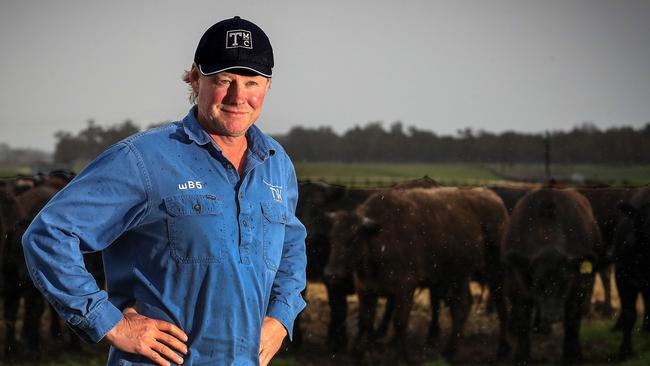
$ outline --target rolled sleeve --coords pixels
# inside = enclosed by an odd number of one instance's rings
[[[53,306],[56,311],[81,338],[88,342],[97,342],[122,319],[122,312],[109,301],[107,292],[101,289],[84,265],[83,254],[103,250],[127,230],[137,225],[147,210],[147,196],[146,181],[137,158],[128,145],[118,144],[109,149],[94,161],[48,203],[32,222],[23,237],[23,249],[28,271],[36,286]]]

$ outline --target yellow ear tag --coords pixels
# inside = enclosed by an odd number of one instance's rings
[[[593,270],[593,266],[591,262],[589,261],[582,261],[580,265],[580,273],[583,274],[591,274]]]

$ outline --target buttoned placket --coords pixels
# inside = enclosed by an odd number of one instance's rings
[[[253,226],[254,222],[253,217],[255,211],[252,202],[248,201],[245,194],[249,181],[250,173],[254,168],[262,163],[255,155],[247,151],[247,157],[245,161],[245,167],[240,182],[236,187],[236,200],[238,207],[239,235],[239,241],[240,259],[243,264],[250,264],[250,259],[251,247],[253,243],[253,232],[255,229]]]

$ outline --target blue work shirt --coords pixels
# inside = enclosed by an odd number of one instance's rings
[[[305,228],[295,216],[297,185],[294,168],[281,146],[253,125],[246,134],[248,145],[244,172],[241,177],[196,120],[194,107],[183,120],[133,135],[105,151],[49,202],[32,223],[23,238],[24,251],[29,271],[34,283],[78,335],[90,342],[97,342],[123,318],[121,310],[133,305],[141,315],[174,323],[187,333],[189,351],[183,365],[257,365],[261,326],[265,315],[277,318],[292,335],[293,320],[305,305],[300,293],[305,287]],[[82,253],[102,250],[108,291],[101,290],[84,266]],[[110,348],[108,365],[155,364],[146,358]]]

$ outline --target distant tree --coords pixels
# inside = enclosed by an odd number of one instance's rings
[[[87,127],[79,132],[76,136],[69,132],[63,131],[59,131],[54,135],[57,141],[55,146],[54,159],[56,163],[71,163],[82,160],[92,160],[103,151],[113,144],[139,131],[139,128],[132,121],[127,120],[122,123],[105,128],[95,123],[91,118],[87,123]]]
[[[288,134],[279,139],[289,154],[297,161],[335,161],[339,159],[339,136],[329,127],[319,127],[315,129],[308,129],[301,126],[298,126],[291,129]]]

